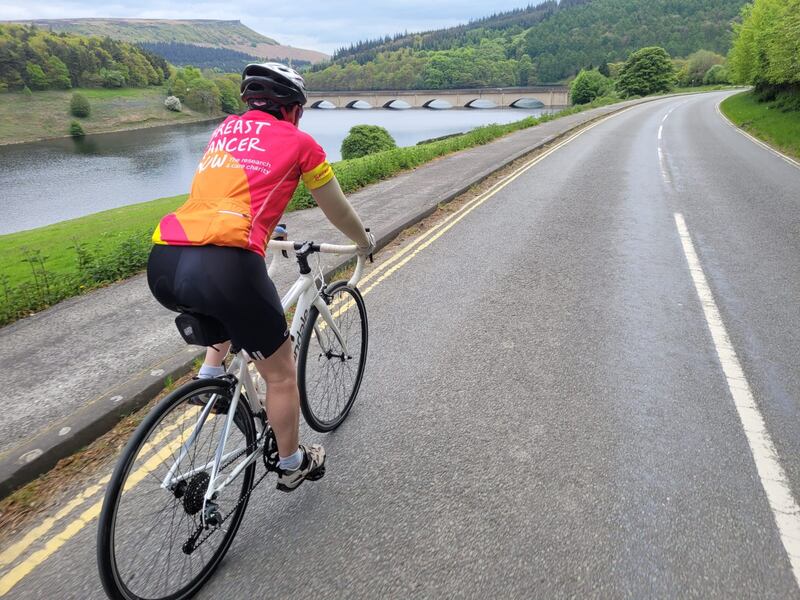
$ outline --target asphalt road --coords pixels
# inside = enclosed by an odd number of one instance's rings
[[[364,385],[351,417],[337,432],[321,438],[330,455],[327,477],[288,496],[259,488],[227,559],[198,598],[475,598],[588,597],[611,598],[800,598],[787,550],[796,550],[800,540],[788,536],[800,515],[779,515],[784,529],[777,527],[774,500],[765,490],[788,489],[792,500],[800,495],[800,317],[800,170],[737,133],[714,110],[724,93],[659,100],[616,115],[552,153],[465,216],[366,295],[370,319],[370,357]],[[102,598],[94,562],[95,522],[89,523],[13,587],[7,598]],[[674,214],[681,213],[702,271],[747,383],[756,403],[776,452],[770,455],[744,427],[731,390],[730,373],[709,324],[710,304],[702,303]],[[784,471],[767,480],[756,462],[766,456]]]

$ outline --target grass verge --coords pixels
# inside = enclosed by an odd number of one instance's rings
[[[729,97],[721,103],[720,109],[734,124],[790,156],[800,159],[800,112],[796,111],[784,112],[769,102],[760,102],[751,91]]]
[[[150,245],[150,235],[160,217],[173,210],[185,200],[186,196],[182,195],[123,207],[28,231],[0,236],[0,326],[68,298],[105,284],[131,276],[145,267]],[[352,160],[335,163],[333,167],[345,193],[351,193],[368,185],[451,153],[488,143],[505,135],[567,115],[618,102],[617,98],[604,98],[589,104],[536,118],[530,117],[510,124],[483,126],[465,134],[417,146],[394,149]],[[289,211],[314,207],[313,199],[302,184],[295,193],[288,207]]]

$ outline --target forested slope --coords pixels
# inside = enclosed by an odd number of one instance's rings
[[[453,28],[361,42],[337,52],[331,65],[315,67],[309,75],[309,84],[316,89],[355,88],[440,88],[470,86],[520,85],[558,82],[575,75],[581,68],[625,60],[631,52],[646,46],[662,46],[673,56],[686,56],[701,48],[723,53],[730,47],[731,26],[744,4],[744,0],[561,0],[548,0],[535,6],[492,16]]]

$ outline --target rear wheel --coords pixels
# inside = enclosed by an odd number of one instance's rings
[[[99,520],[97,554],[101,581],[110,598],[127,600],[184,599],[194,595],[215,570],[230,546],[243,518],[253,483],[255,462],[246,467],[242,473],[210,501],[204,503],[214,457],[227,416],[232,390],[230,383],[222,379],[195,380],[176,390],[159,403],[138,427],[124,450],[109,483]],[[237,406],[218,476],[224,479],[256,445],[256,430],[247,401],[242,394]],[[197,429],[203,409],[212,400],[215,405]],[[196,438],[180,461],[183,448],[197,428]],[[175,462],[179,464],[167,486],[161,486]]]
[[[310,309],[307,323],[302,333],[297,360],[298,380],[302,412],[307,423],[316,431],[325,432],[333,430],[341,424],[347,416],[358,394],[365,367],[368,343],[368,326],[365,306],[360,292],[343,280],[327,286],[326,291],[327,304],[333,321],[341,336],[340,340],[315,306]]]

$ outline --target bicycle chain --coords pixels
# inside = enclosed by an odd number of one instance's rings
[[[234,506],[221,520],[217,525],[204,536],[193,546],[192,553],[195,551],[217,531],[222,528],[222,526],[239,507],[244,502],[248,499],[253,492],[274,468],[270,463],[277,457],[277,446],[274,437],[274,433],[270,430],[265,441],[265,449],[264,462],[266,470],[250,488],[245,494],[243,494]],[[248,447],[229,460],[219,470],[224,470],[244,454],[249,454],[252,450]],[[195,531],[195,535],[204,528],[201,517],[201,523]],[[271,443],[274,444],[274,448],[269,448]],[[274,454],[276,457],[268,456]]]

